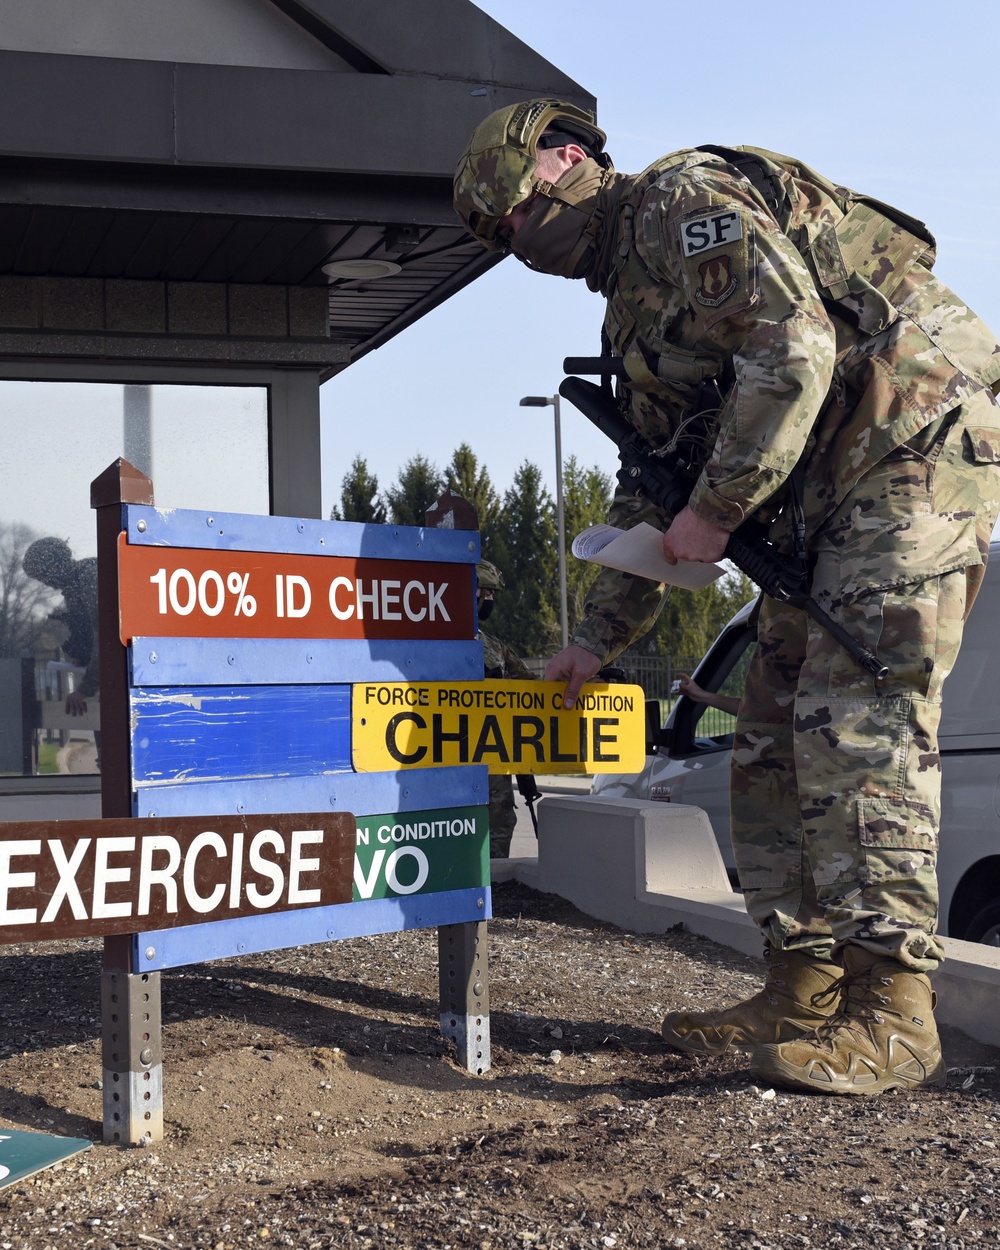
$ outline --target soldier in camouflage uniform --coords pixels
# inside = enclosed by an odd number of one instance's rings
[[[752,514],[767,525],[778,548],[809,559],[814,597],[890,668],[887,679],[871,678],[811,617],[763,596],[759,610],[759,640],[738,719],[732,773],[733,839],[748,910],[763,931],[769,971],[762,993],[728,1011],[670,1013],[663,1034],[675,1046],[700,1054],[746,1048],[767,1079],[828,1092],[861,1093],[940,1082],[944,1075],[928,975],[943,957],[936,931],[940,762],[936,745],[942,685],[955,660],[965,619],[981,579],[1000,499],[999,345],[987,327],[933,275],[934,240],[923,225],[897,210],[830,182],[798,161],[754,148],[704,148],[674,152],[633,177],[615,172],[590,114],[554,100],[536,100],[496,111],[478,127],[455,175],[456,209],[471,231],[488,249],[509,250],[536,270],[584,280],[607,298],[604,334],[625,375],[619,394],[630,420],[654,446],[695,466],[698,475],[687,506],[673,518],[620,491],[610,519],[625,526],[646,519],[662,528],[667,559],[716,560],[724,555],[729,533]],[[588,678],[654,621],[663,587],[605,569],[596,579],[571,645],[549,664],[546,678],[567,680],[567,707]],[[718,387],[719,402],[706,411],[706,387]]]
[[[489,808],[490,858],[508,858],[516,819],[513,780],[509,774],[489,774]],[[512,650],[498,638],[480,629],[478,635],[484,646],[484,675],[487,679],[500,678],[531,679],[535,677]],[[503,577],[497,567],[488,561],[481,561],[477,566],[477,609],[479,622],[486,621],[492,612],[495,593],[504,587]]]

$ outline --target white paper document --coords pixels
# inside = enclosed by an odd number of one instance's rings
[[[644,522],[626,531],[607,524],[595,525],[581,532],[573,541],[571,550],[578,558],[680,587],[693,590],[704,588],[723,574],[724,570],[720,565],[683,561],[671,566],[664,558],[662,546],[662,532]]]

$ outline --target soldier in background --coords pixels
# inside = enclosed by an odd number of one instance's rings
[[[674,517],[620,490],[609,520],[625,527],[644,519],[664,530],[665,558],[713,562],[724,555],[730,533],[753,514],[783,554],[809,564],[812,597],[889,667],[889,677],[875,680],[802,611],[762,596],[756,649],[736,725],[731,784],[733,845],[748,910],[763,932],[769,969],[762,993],[732,1009],[668,1014],[662,1029],[670,1044],[701,1055],[746,1048],[764,1078],[802,1088],[854,1094],[940,1083],[945,1075],[928,976],[944,955],[936,933],[940,765],[937,744],[942,684],[954,664],[1000,505],[1000,421],[993,395],[1000,378],[1000,346],[986,325],[932,274],[935,244],[922,222],[822,177],[799,161],[759,149],[710,147],[673,152],[636,176],[615,172],[591,114],[545,98],[500,108],[478,126],[455,174],[455,208],[469,229],[489,250],[510,251],[536,271],[582,280],[606,297],[605,352],[620,358],[622,410],[654,449],[688,463],[697,476],[687,505]],[[549,662],[546,678],[566,680],[565,706],[572,706],[582,684],[651,624],[662,602],[662,586],[607,570],[598,574],[570,646]]]
[[[516,820],[513,778],[509,775],[489,774],[490,858],[505,858],[509,856],[511,842]],[[533,679],[535,675],[529,671],[518,656],[503,642],[480,628],[477,636],[482,641],[484,649],[484,676],[488,679],[500,678]],[[480,624],[488,619],[493,610],[495,593],[503,589],[504,584],[502,574],[491,562],[483,560],[477,566],[477,613]],[[519,788],[530,806],[537,793],[533,777],[518,778]],[[525,792],[525,786],[531,787],[532,799]]]

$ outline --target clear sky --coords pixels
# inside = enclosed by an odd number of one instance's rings
[[[633,173],[673,149],[706,143],[751,144],[796,156],[837,181],[880,198],[925,221],[939,239],[937,273],[1000,333],[1000,172],[995,139],[1000,110],[996,49],[1000,32],[1000,0],[841,0],[837,5],[769,0],[647,0],[635,5],[614,5],[602,0],[480,0],[479,7],[594,94],[616,168]],[[581,283],[533,274],[511,258],[322,388],[324,515],[339,498],[340,482],[355,455],[362,454],[383,487],[394,482],[403,462],[420,452],[442,468],[459,442],[468,441],[502,491],[525,458],[539,464],[554,491],[553,410],[518,407],[520,396],[555,394],[564,355],[598,354],[602,301]],[[562,406],[563,453],[613,471],[617,460],[611,445],[566,403]]]

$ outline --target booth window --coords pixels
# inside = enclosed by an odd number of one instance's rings
[[[157,506],[264,514],[269,513],[268,400],[266,387],[110,384],[0,381],[2,412],[0,459],[4,489],[0,505],[0,788],[31,789],[40,778],[99,773],[99,682],[96,639],[96,517],[90,506],[90,482],[121,456],[152,478]]]

